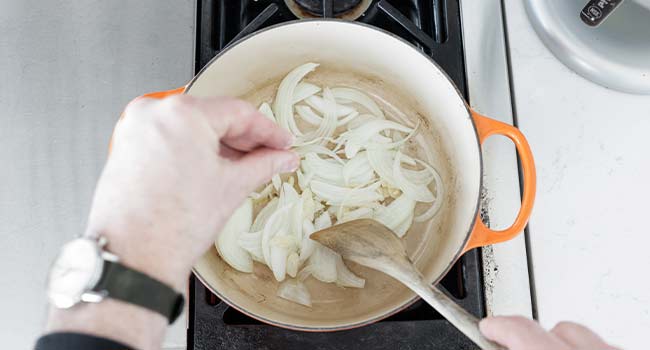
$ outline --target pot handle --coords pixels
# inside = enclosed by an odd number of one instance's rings
[[[479,140],[481,144],[489,137],[496,134],[505,136],[512,140],[516,147],[521,163],[523,175],[523,193],[520,211],[513,223],[509,228],[499,231],[492,230],[485,226],[481,219],[480,215],[477,215],[474,227],[464,252],[477,247],[489,245],[509,240],[513,238],[522,231],[525,227],[531,214],[536,190],[536,174],[534,161],[530,147],[526,139],[519,129],[510,125],[488,118],[472,110],[471,113],[477,129]]]
[[[186,87],[187,86],[183,86],[178,88],[164,91],[162,91],[147,93],[135,99],[143,98],[147,98],[162,99],[166,97],[181,94],[185,91]]]

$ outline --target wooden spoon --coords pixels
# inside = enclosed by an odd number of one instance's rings
[[[405,249],[400,240],[391,230],[380,223],[370,219],[360,219],[347,222],[313,233],[310,237],[340,254],[343,258],[387,274],[410,288],[427,302],[452,324],[469,338],[483,349],[505,349],[499,345],[485,338],[479,331],[477,318],[465,310],[434,286],[425,283],[421,274],[414,266],[407,255]]]

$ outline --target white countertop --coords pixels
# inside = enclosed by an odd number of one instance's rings
[[[2,347],[8,349],[27,349],[33,346],[36,336],[43,330],[45,311],[45,278],[49,265],[62,243],[83,232],[94,186],[106,158],[108,141],[114,125],[124,105],[133,98],[145,92],[176,87],[187,82],[193,74],[193,56],[195,4],[193,0],[101,1],[70,1],[0,0],[0,146],[0,238],[0,330]],[[166,342],[170,346],[185,346],[183,321],[176,323]]]
[[[650,193],[650,96],[635,96],[609,90],[584,79],[561,64],[543,45],[530,25],[521,1],[505,1],[516,109],[519,126],[529,140],[536,159],[538,179],[537,201],[530,224],[531,250],[538,316],[543,326],[550,327],[560,320],[574,320],[588,325],[612,342],[626,349],[648,349],[646,333],[650,327],[650,282],[648,278],[650,234],[646,225]]]

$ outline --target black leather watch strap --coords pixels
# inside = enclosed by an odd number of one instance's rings
[[[178,293],[169,286],[150,277],[145,274],[129,268],[117,262],[105,260],[102,276],[93,290],[97,292],[106,292],[108,297],[120,300],[146,308],[159,313],[168,318],[170,324],[174,322],[182,312],[184,304],[184,299],[182,294]]]

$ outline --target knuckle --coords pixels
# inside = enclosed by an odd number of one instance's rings
[[[586,329],[586,328],[573,322],[567,321],[562,321],[558,323],[553,327],[552,332],[567,333],[569,333],[576,330],[581,330]]]
[[[152,122],[155,127],[166,130],[173,129],[179,127],[179,121],[191,120],[191,118],[185,118],[192,113],[191,112],[194,107],[193,99],[191,97],[184,95],[178,95],[165,98],[158,103],[158,107],[156,111],[153,115]]]
[[[223,102],[226,106],[228,112],[235,116],[241,117],[248,115],[252,108],[247,102],[238,99],[230,98],[224,98]]]
[[[518,328],[525,332],[530,332],[538,328],[538,324],[534,321],[528,318],[521,316],[512,316],[507,319],[507,324],[509,328]]]
[[[124,109],[124,115],[139,114],[146,110],[148,105],[150,105],[150,101],[147,100],[149,99],[140,98],[136,98],[128,103],[126,107]]]
[[[174,96],[170,96],[162,100],[160,104],[165,114],[174,116],[185,113],[193,107],[193,100],[190,96],[184,95],[176,95]]]

